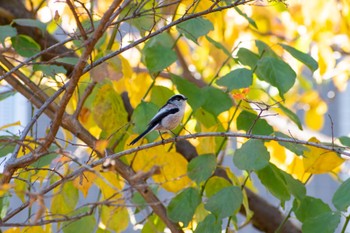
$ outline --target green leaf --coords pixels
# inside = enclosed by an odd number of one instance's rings
[[[238,89],[248,87],[252,85],[253,79],[253,74],[251,70],[244,68],[239,68],[229,72],[218,80],[217,79],[216,83],[221,86],[226,86],[228,89],[228,91],[233,91],[231,90]]]
[[[232,185],[229,181],[224,178],[216,176],[212,176],[207,182],[205,186],[205,193],[207,197],[211,197],[218,192],[224,188],[232,186]]]
[[[240,188],[236,186],[230,186],[222,189],[214,195],[210,197],[205,205],[205,209],[209,210],[213,214],[219,219],[220,219],[231,216],[232,215],[237,211],[238,211],[241,205],[242,205],[243,197],[242,192]]]
[[[280,97],[283,98],[283,95],[295,84],[296,74],[292,68],[286,63],[280,59],[272,57],[263,57],[257,64],[256,73],[259,79],[265,81],[278,89]]]
[[[79,199],[79,193],[78,189],[74,187],[73,182],[68,182],[63,184],[63,187],[58,188],[53,196],[51,206],[51,211],[53,214],[62,215],[70,214],[73,210],[74,211]]]
[[[13,48],[15,49],[18,54],[24,57],[30,57],[40,52],[41,51],[40,46],[39,44],[34,41],[31,37],[24,35],[17,35],[16,37],[12,37],[11,40]]]
[[[49,165],[58,155],[59,154],[53,153],[49,154],[48,154],[44,156],[42,156],[36,161],[29,165],[29,167],[34,168],[41,168]],[[53,147],[52,145],[50,149]],[[52,151],[54,151],[53,149]],[[57,148],[56,149],[57,151]]]
[[[309,148],[305,146],[300,144],[296,144],[291,142],[286,142],[278,141],[278,143],[282,146],[286,148],[297,155],[303,156],[301,155],[303,155],[305,151],[309,151]],[[280,132],[274,132],[275,136],[278,137],[283,138],[287,138],[292,139],[292,138]]]
[[[187,38],[198,44],[197,39],[202,36],[207,35],[210,31],[214,29],[214,27],[212,23],[208,20],[201,17],[198,17],[191,19],[179,24],[176,26],[177,30]]]
[[[128,226],[129,224],[129,216],[127,208],[123,206],[122,207],[123,203],[121,202],[119,207],[115,206],[112,206],[102,205],[100,217],[101,225],[104,225],[105,229],[104,233],[105,231],[106,233],[106,229],[110,229],[107,232],[124,232]],[[91,232],[91,229],[90,231],[87,232]]]
[[[295,179],[289,174],[282,170],[280,170],[283,176],[285,181],[286,181],[287,187],[291,194],[295,197],[299,199],[303,199],[306,195],[306,188],[299,180]]]
[[[304,222],[309,219],[313,218],[323,213],[331,212],[331,208],[325,203],[320,199],[309,196],[307,196],[302,199],[295,199],[293,203],[293,209],[295,214],[299,221]]]
[[[18,139],[18,137],[4,136],[0,136],[0,158],[7,155],[7,154],[12,153],[16,145],[16,143],[15,143]]]
[[[186,227],[190,221],[191,221],[197,207],[200,204],[201,200],[200,192],[197,189],[193,188],[187,188],[172,199],[167,208],[168,217],[173,221],[178,222],[182,222]]]
[[[327,212],[317,216],[314,218],[309,219],[303,223],[302,228],[302,232],[305,233],[318,233],[322,232],[323,233],[332,233],[336,232],[336,230],[340,222],[341,218],[341,214],[338,212]]]
[[[6,90],[8,91],[1,92],[0,95],[0,101],[1,101],[16,94],[17,92],[13,90]]]
[[[219,89],[215,88],[211,86],[208,86],[201,89],[202,91],[202,98],[205,98],[205,101],[202,107],[207,111],[211,113],[215,116],[217,116],[221,113],[230,109],[233,104],[232,100],[227,93],[226,93]]]
[[[132,120],[135,124],[133,131],[136,133],[142,133],[147,127],[147,125],[153,117],[158,111],[158,106],[153,103],[149,102],[150,103],[145,102],[141,102],[135,109],[132,116]],[[152,132],[146,135],[146,136],[149,141],[153,141],[159,136],[157,132]]]
[[[34,19],[30,19],[24,18],[22,19],[14,19],[13,22],[19,25],[27,27],[34,27],[39,28],[42,32],[43,34],[46,30],[46,24],[41,22],[41,21]]]
[[[283,174],[281,170],[279,169],[274,165],[270,163],[269,166],[267,166],[260,170],[256,171],[257,174],[261,182],[271,193],[272,194],[280,200],[281,200],[282,204],[290,199],[291,196],[285,179]]]
[[[350,189],[350,179],[347,179],[346,181],[341,184],[334,194],[332,201],[333,204],[338,210],[343,211],[345,212],[350,205],[350,195],[349,197]]]
[[[318,65],[317,61],[308,54],[306,53],[304,53],[290,46],[283,44],[280,43],[281,46],[289,53],[295,58],[304,64],[313,72],[318,69]]]
[[[278,105],[282,111],[286,114],[288,118],[294,122],[298,127],[301,130],[303,130],[301,122],[298,116],[293,112],[280,103],[278,103]]]
[[[5,46],[5,44],[4,43],[6,38],[9,37],[13,37],[17,35],[17,31],[16,28],[13,27],[9,25],[4,25],[6,26],[0,26],[0,41],[2,44],[4,48]]]
[[[250,139],[242,145],[242,147],[236,150],[234,154],[233,161],[236,167],[242,170],[252,171],[253,170],[259,170],[263,168],[269,164],[270,155],[266,148],[261,140],[251,139]]]
[[[184,94],[188,99],[187,101],[191,107],[193,111],[195,111],[200,107],[202,106],[206,98],[202,98],[202,93],[201,89],[196,86],[196,85],[181,77],[171,74],[172,79],[180,93]]]
[[[62,57],[64,58],[59,58],[54,61],[58,62],[72,65],[76,65],[79,59],[78,57]]]
[[[225,46],[221,43],[216,41],[210,37],[206,35],[206,39],[213,45],[217,48],[223,51],[227,56],[232,58],[232,56],[231,52],[227,50]]]
[[[147,222],[144,225],[141,231],[141,233],[147,233],[164,232],[164,230],[166,226],[164,222],[155,214],[152,214],[151,216],[147,218]]]
[[[343,136],[339,138],[339,142],[340,141],[342,145],[349,147],[350,147],[350,137]]]
[[[174,92],[168,88],[163,86],[155,86],[152,88],[151,97],[151,102],[154,103],[160,108],[164,105],[164,100],[166,100],[170,98],[170,97],[174,95]]]
[[[144,59],[143,60],[148,70],[152,73],[160,72],[161,71],[169,66],[174,62],[176,61],[177,57],[175,51],[170,48],[160,46],[156,46],[154,47],[147,47],[147,48],[143,50]]]
[[[238,7],[234,7],[234,8],[238,14],[245,18],[248,22],[248,23],[254,27],[256,29],[258,29],[256,22],[245,13],[242,12]]]
[[[266,135],[270,135],[274,132],[272,127],[268,124],[266,120],[261,118],[257,119],[257,115],[251,112],[246,111],[242,111],[239,115],[236,122],[238,131],[239,130],[245,130],[247,133],[253,125],[253,127],[251,131],[252,134]]]
[[[7,215],[10,205],[11,195],[5,195],[0,197],[0,218],[2,219]]]
[[[244,65],[249,66],[253,71],[256,65],[259,60],[259,56],[255,53],[245,48],[240,48],[238,51],[237,56],[240,63]]]
[[[220,233],[221,231],[222,220],[221,219],[217,219],[213,214],[209,214],[205,219],[198,224],[194,232],[197,233]]]
[[[188,173],[189,178],[196,182],[198,185],[202,182],[207,180],[214,172],[216,168],[216,158],[214,155],[210,154],[204,154],[206,155],[201,155],[191,160],[187,167]]]
[[[211,113],[210,113],[202,108],[199,108],[194,114],[195,119],[202,124],[207,128],[209,128],[215,125],[221,124],[218,121],[217,117],[216,117]]]
[[[61,73],[66,74],[66,71],[64,67],[55,65],[48,65],[40,64],[36,64],[33,66],[33,70],[36,71],[41,71],[43,72],[45,76],[55,77],[56,74]]]
[[[66,233],[86,232],[91,232],[91,229],[94,229],[96,225],[96,220],[94,216],[93,215],[90,215],[86,216],[77,220],[78,221],[73,221],[63,228],[63,232]]]
[[[277,59],[280,59],[278,55],[265,43],[263,41],[257,40],[256,39],[255,43],[258,49],[260,57],[273,57]]]

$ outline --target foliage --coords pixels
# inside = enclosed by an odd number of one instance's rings
[[[346,150],[350,145],[350,137],[331,138],[331,143],[323,143],[312,134],[304,138],[294,137],[294,131],[306,135],[306,129],[321,130],[323,125],[328,106],[316,90],[317,86],[332,76],[331,82],[341,91],[348,78],[349,54],[349,28],[350,4],[345,1],[308,1],[299,3],[284,1],[154,1],[135,1],[127,0],[50,2],[33,0],[17,1],[0,6],[0,38],[1,44],[0,65],[0,84],[11,86],[11,90],[0,94],[1,101],[19,92],[36,108],[29,123],[21,132],[10,133],[9,127],[22,125],[16,120],[0,127],[0,157],[8,156],[0,185],[0,225],[6,228],[2,232],[122,232],[131,227],[138,227],[143,232],[164,232],[165,227],[174,232],[203,232],[240,231],[241,227],[267,217],[253,212],[259,203],[261,209],[268,208],[274,216],[282,216],[278,209],[253,200],[260,200],[259,191],[253,194],[258,182],[279,201],[282,210],[290,213],[277,221],[268,232],[301,230],[289,221],[290,216],[300,221],[302,232],[333,232],[339,227],[345,230],[349,221],[349,179],[345,180],[334,193],[332,204],[306,194],[306,187],[312,176],[327,173],[337,175],[344,160],[340,155],[350,156]],[[150,133],[134,147],[127,146],[131,140],[145,129],[147,123],[171,95],[181,93],[188,97],[188,104],[183,122],[175,131],[179,136],[176,140],[168,135],[162,143],[157,132]],[[44,112],[52,121],[43,135],[34,134]],[[279,128],[273,123],[282,119],[291,122],[291,128]],[[17,217],[25,208],[28,215],[25,219]],[[66,38],[58,41],[52,36],[63,34]],[[332,55],[339,52],[343,58],[339,61]],[[244,223],[237,219],[239,213],[245,216]],[[112,171],[101,172],[109,164]],[[267,229],[263,222],[256,228]],[[288,202],[293,203],[290,209],[284,204]],[[236,136],[236,142],[227,138]],[[309,109],[301,114],[301,109]]]

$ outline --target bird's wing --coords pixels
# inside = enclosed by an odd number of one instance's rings
[[[174,114],[180,111],[178,107],[174,107],[172,108],[167,109],[161,108],[159,111],[151,120],[149,124],[149,127],[152,128],[158,124],[164,118],[169,115]]]

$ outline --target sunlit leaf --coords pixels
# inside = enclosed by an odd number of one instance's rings
[[[68,182],[63,184],[63,188],[61,187],[56,188],[56,191],[52,198],[51,205],[51,212],[54,214],[64,214],[62,215],[70,214],[75,208],[78,202],[79,196],[78,190],[73,186],[73,182]]]
[[[333,205],[339,210],[342,211],[346,211],[347,209],[350,205],[350,199],[349,195],[350,191],[350,179],[347,179],[346,181],[341,184],[334,194],[332,201]]]
[[[147,222],[144,225],[141,231],[141,233],[145,233],[164,232],[165,224],[160,218],[158,215],[154,214],[153,214],[147,218]]]
[[[252,85],[253,79],[253,74],[251,70],[244,68],[239,68],[230,72],[219,79],[216,83],[221,86],[226,86],[228,89],[228,91],[233,91],[231,90],[238,89],[248,87]]]
[[[133,161],[133,167],[136,172],[142,171],[143,172],[147,172],[151,170],[154,166],[158,166],[160,169],[160,174],[154,174],[152,177],[155,182],[160,184],[163,188],[170,192],[177,192],[188,186],[192,181],[188,178],[187,174],[187,170],[188,162],[182,155],[176,152],[165,152],[163,147],[156,147],[145,150],[139,151]]]
[[[207,182],[205,188],[205,192],[207,197],[211,197],[212,196],[218,192],[222,189],[226,187],[227,187],[231,186],[230,182],[225,179],[221,177],[216,176],[212,176]]]
[[[86,198],[87,195],[91,187],[94,183],[96,178],[96,174],[95,174],[91,172],[83,172],[81,175],[74,179],[73,184],[74,186],[82,192],[85,198]]]
[[[304,152],[304,155],[303,160],[305,172],[308,172],[314,174],[319,174],[326,173],[331,171],[342,164],[344,161],[337,153],[327,150],[310,146],[306,146],[310,149],[309,150]],[[320,143],[320,141],[313,137],[309,141],[309,142]]]
[[[216,158],[214,155],[210,154],[205,154],[207,155],[201,155],[191,160],[189,164],[188,165],[188,176],[197,183],[199,184],[204,181],[205,181],[212,175],[215,170],[216,166]]]
[[[110,84],[106,84],[101,87],[97,93],[93,102],[92,111],[93,117],[97,125],[109,136],[117,130],[121,128],[128,122],[127,117],[127,113],[124,106],[123,101],[121,97],[113,88]]]
[[[230,186],[222,189],[208,199],[207,203],[205,204],[205,208],[211,212],[213,214],[219,219],[220,219],[231,216],[232,215],[239,209],[242,203],[243,199],[243,197],[242,192],[240,188],[236,186]]]
[[[24,57],[30,57],[40,52],[40,45],[30,37],[25,35],[18,35],[16,36],[11,38],[12,45],[18,54]]]
[[[9,25],[3,25],[5,26],[0,26],[0,41],[5,48],[5,44],[4,43],[6,38],[9,37],[13,37],[17,35],[17,31],[16,28],[13,27]]]
[[[304,53],[298,50],[293,47],[289,46],[285,44],[280,44],[283,48],[295,58],[306,65],[310,70],[314,72],[314,71],[318,69],[318,65],[317,61],[308,54],[306,53]]]
[[[210,31],[214,29],[214,27],[212,23],[208,20],[201,17],[198,17],[191,19],[179,24],[176,26],[177,30],[181,33],[187,38],[191,40],[196,43],[198,43],[197,40],[200,36],[204,36],[205,35]]]
[[[127,209],[123,206],[119,206],[119,207],[103,205],[101,209],[102,209],[101,218],[101,223],[108,229],[112,230],[116,232],[122,232],[128,227],[129,223],[129,217]],[[119,203],[122,204],[124,203]]]
[[[258,170],[263,168],[269,164],[270,155],[266,148],[261,140],[251,139],[250,139],[242,145],[242,147],[236,150],[234,154],[233,160],[236,167],[242,170],[252,171],[253,170]]]
[[[273,127],[269,125],[265,119],[257,118],[259,117],[255,114],[251,112],[246,111],[242,111],[239,115],[236,122],[238,131],[239,130],[245,130],[246,132],[251,131],[252,134],[269,135],[273,133]]]
[[[256,73],[259,79],[263,80],[275,87],[279,90],[279,95],[283,98],[284,94],[287,93],[290,88],[294,85],[296,78],[296,74],[292,68],[286,63],[283,60],[272,57],[264,57],[258,61],[257,66]]]
[[[198,224],[194,232],[197,233],[220,233],[221,231],[222,220],[217,218],[215,215],[211,214],[209,214],[205,219]]]
[[[172,221],[177,222],[182,222],[186,227],[190,221],[191,221],[197,207],[200,204],[201,200],[200,191],[194,188],[187,188],[172,199],[167,208],[167,212],[168,216]]]

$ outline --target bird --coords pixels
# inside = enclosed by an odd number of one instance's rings
[[[179,125],[183,117],[186,105],[186,102],[188,98],[181,94],[177,94],[169,98],[169,99],[163,107],[161,107],[154,117],[151,120],[148,124],[148,126],[145,131],[129,143],[129,146],[134,144],[150,132],[157,129],[161,137],[161,131],[170,131],[175,128]]]

